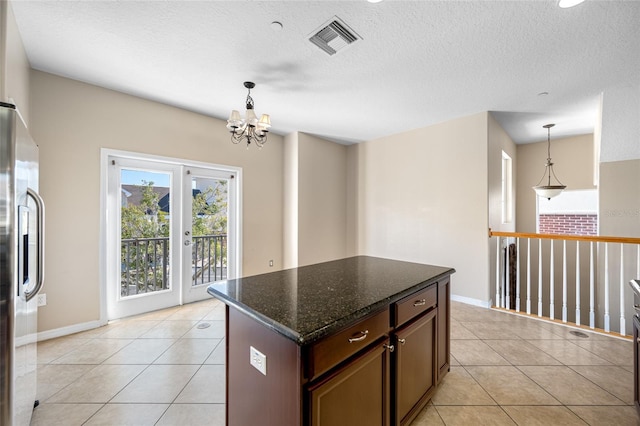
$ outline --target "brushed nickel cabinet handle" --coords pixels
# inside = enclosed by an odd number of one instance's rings
[[[425,305],[426,304],[426,300],[425,299],[422,299],[415,301],[413,304],[414,307],[421,306]]]
[[[389,345],[385,344],[382,346],[386,349],[389,349],[390,352],[394,352],[395,348],[394,345]]]
[[[406,339],[399,338],[398,341],[400,344],[404,345],[406,343]]]
[[[350,343],[363,341],[367,336],[369,332],[370,331],[366,330],[364,331],[360,331],[358,336],[354,335],[354,336],[348,339],[349,344]]]

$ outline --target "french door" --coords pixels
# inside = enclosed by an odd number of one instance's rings
[[[239,276],[239,205],[239,170],[229,167],[204,164],[185,163],[179,160],[136,155],[118,152],[111,152],[103,156],[107,164],[105,259],[106,267],[106,313],[109,320],[125,317],[207,298],[206,287],[213,282]]]
[[[238,246],[229,236],[229,231],[237,228],[237,215],[228,213],[236,210],[237,189],[236,174],[228,171],[199,167],[184,167],[185,174],[183,192],[183,225],[182,234],[184,250],[183,255],[183,302],[199,301],[208,296],[206,289],[208,285],[216,281],[237,276],[229,271],[237,271],[238,254],[233,252]]]

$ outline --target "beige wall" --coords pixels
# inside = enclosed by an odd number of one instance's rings
[[[640,159],[600,163],[600,194],[599,198],[600,210],[600,235],[640,238]]]
[[[454,267],[457,271],[452,280],[452,294],[485,303],[490,300],[488,280],[488,260],[487,153],[488,113],[485,112],[425,128],[410,131],[360,144],[350,149],[357,151],[357,159],[350,158],[350,164],[358,164],[358,177],[359,187],[357,213],[359,229],[357,247],[360,254],[370,255]]]
[[[284,137],[284,174],[283,178],[284,182],[283,195],[284,202],[283,211],[283,268],[287,269],[296,267],[298,264],[298,178],[299,163],[298,158],[299,132],[294,132]]]
[[[300,266],[346,257],[347,233],[347,206],[346,202],[347,180],[347,147],[304,133],[299,133],[299,146],[298,221],[299,228],[298,243],[298,262]]]
[[[346,257],[347,249],[347,147],[307,134],[296,132],[285,137],[285,175],[284,266],[287,268],[306,265]]]
[[[28,127],[30,122],[29,93],[29,77],[30,67],[15,20],[10,3],[1,0],[0,5],[0,100],[14,102]]]
[[[514,232],[516,227],[515,202],[515,192],[517,179],[517,152],[515,144],[489,112],[488,117],[488,181],[489,227],[495,231]],[[513,202],[513,214],[512,221],[508,223],[503,223],[502,218],[502,154],[503,150],[512,160],[512,172],[513,184],[511,195]]]
[[[47,271],[44,289],[48,304],[39,310],[39,332],[92,321],[99,320],[100,288],[99,264],[100,258],[100,148],[107,148],[243,167],[243,239],[243,275],[269,272],[268,261],[273,258],[276,270],[282,267],[283,203],[283,138],[273,133],[262,150],[231,144],[224,121],[33,70],[31,79],[33,135],[40,146],[41,172],[41,193],[47,205],[47,222],[46,243]]]
[[[546,130],[541,128],[542,142],[517,145],[517,155],[518,161],[516,183],[516,232],[536,233],[536,195],[532,188],[536,185],[544,173],[547,151]],[[593,135],[589,134],[560,139],[553,139],[553,129],[551,129],[551,157],[554,164],[554,170],[559,180],[567,186],[567,190],[594,189],[593,178]]]
[[[361,158],[356,144],[347,147],[347,153],[346,162],[347,160],[346,189],[346,256],[355,256],[360,254],[358,242],[358,234],[360,230],[358,221],[361,190],[359,190],[361,184],[359,177],[364,166],[359,165]]]

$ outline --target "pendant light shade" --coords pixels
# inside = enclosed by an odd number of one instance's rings
[[[545,171],[542,177],[536,186],[532,187],[539,197],[550,199],[560,194],[566,187],[566,186],[561,183],[555,175],[553,168],[554,163],[551,161],[550,148],[550,128],[556,125],[554,124],[549,124],[542,126],[548,130],[548,154],[545,166]]]

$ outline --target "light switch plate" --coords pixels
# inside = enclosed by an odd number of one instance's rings
[[[252,346],[250,346],[250,364],[264,375],[266,376],[267,374],[266,356]]]

